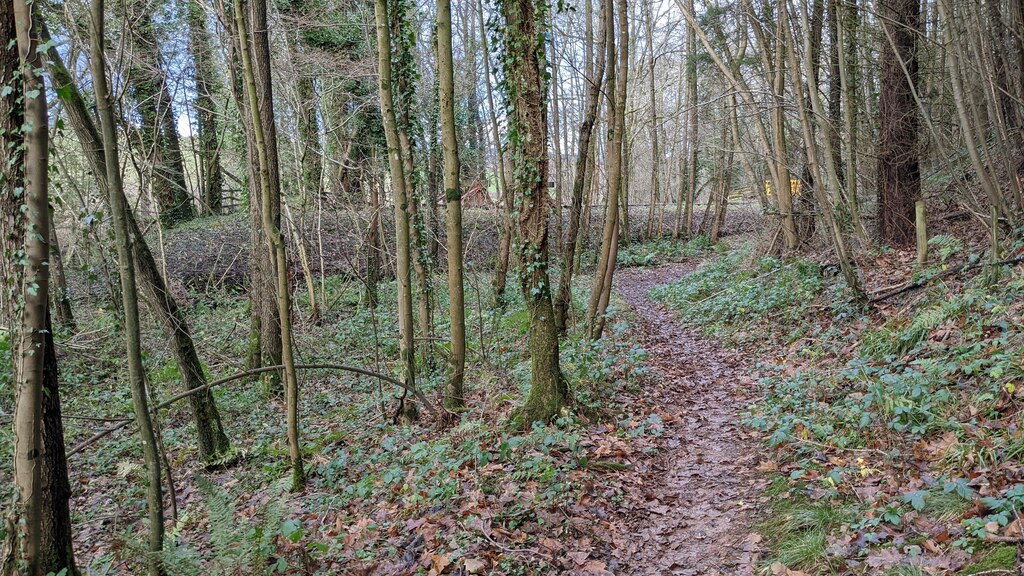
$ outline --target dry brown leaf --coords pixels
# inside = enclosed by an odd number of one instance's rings
[[[430,563],[431,567],[430,574],[434,576],[442,574],[447,567],[451,564],[451,560],[446,555],[432,554]]]

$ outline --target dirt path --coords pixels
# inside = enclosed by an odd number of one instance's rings
[[[757,561],[759,537],[751,532],[756,514],[757,496],[764,488],[755,471],[758,460],[753,434],[739,426],[739,415],[754,384],[739,356],[726,351],[684,327],[670,313],[647,297],[651,288],[678,278],[694,269],[692,264],[678,264],[655,268],[624,269],[617,277],[618,292],[640,318],[638,337],[650,355],[649,364],[657,373],[655,388],[647,393],[660,396],[667,422],[662,455],[639,472],[628,498],[633,509],[626,521],[631,533],[622,563],[617,573],[643,575],[751,575]]]

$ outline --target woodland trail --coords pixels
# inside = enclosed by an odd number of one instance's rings
[[[637,336],[649,354],[648,364],[656,373],[653,385],[645,394],[660,395],[666,424],[660,456],[637,469],[638,479],[630,488],[627,548],[614,555],[624,560],[616,573],[640,575],[752,575],[758,559],[760,538],[751,531],[757,515],[757,503],[764,486],[755,469],[758,463],[754,434],[741,428],[739,417],[754,384],[739,354],[726,351],[685,327],[666,310],[647,296],[651,288],[677,279],[693,270],[692,262],[653,268],[624,269],[618,274],[617,291],[639,317]]]

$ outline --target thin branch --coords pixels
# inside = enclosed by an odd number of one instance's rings
[[[377,378],[386,381],[411,393],[425,406],[430,413],[436,417],[440,416],[438,409],[419,391],[396,379],[386,375],[359,368],[335,364],[304,364],[295,366],[296,369],[322,369],[346,371]],[[284,365],[275,365],[242,371],[230,376],[213,381],[203,386],[197,387],[178,394],[156,405],[152,410],[156,411],[165,408],[173,403],[198,393],[204,392],[215,386],[220,385],[261,373],[283,369]],[[67,453],[67,457],[73,456],[103,438],[130,425],[135,420],[127,420],[102,430],[77,445]]]

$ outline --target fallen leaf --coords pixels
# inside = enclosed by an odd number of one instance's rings
[[[430,573],[433,575],[441,575],[444,571],[451,563],[450,559],[445,555],[432,554],[431,559],[431,569]]]

